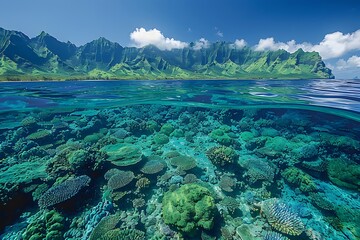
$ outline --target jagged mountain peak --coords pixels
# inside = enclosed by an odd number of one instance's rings
[[[124,47],[103,37],[99,38],[79,47],[69,42],[62,42],[45,32],[41,32],[37,37],[30,39],[20,32],[10,31],[0,28],[0,58],[12,60],[11,64],[19,70],[15,73],[3,71],[1,78],[9,79],[20,76],[24,78],[34,77],[39,78],[63,78],[70,79],[74,76],[81,78],[124,78],[129,79],[152,78],[198,78],[203,79],[213,78],[217,79],[268,78],[333,78],[331,70],[326,67],[318,53],[314,52],[304,52],[301,48],[292,54],[284,50],[259,52],[248,47],[236,48],[233,44],[222,41],[211,43],[198,50],[195,43],[190,43],[188,47],[182,49],[162,50],[153,45],[141,48],[129,47]],[[32,76],[35,68],[38,75]]]

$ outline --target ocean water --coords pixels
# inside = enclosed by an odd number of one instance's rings
[[[89,81],[0,83],[0,239],[82,239],[127,239],[131,240],[150,239],[236,239],[240,240],[263,239],[270,240],[299,239],[312,240],[335,239],[360,239],[360,82],[355,80],[243,81]]]

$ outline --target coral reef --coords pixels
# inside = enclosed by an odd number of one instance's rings
[[[60,203],[69,199],[78,193],[81,189],[89,185],[91,179],[87,176],[83,175],[66,181],[55,186],[53,186],[44,193],[40,198],[38,202],[40,208],[46,208],[54,205]]]
[[[296,236],[300,235],[305,229],[303,222],[297,214],[291,210],[289,206],[279,200],[280,199],[273,198],[263,201],[261,204],[261,210],[264,215],[271,226],[277,230],[283,233],[291,235]]]
[[[105,153],[108,157],[107,160],[111,162],[113,164],[117,166],[128,166],[133,165],[141,161],[142,159],[142,153],[140,148],[136,146],[132,145],[116,144],[112,145],[108,145],[102,148],[101,147],[101,151]]]
[[[217,146],[209,149],[206,153],[207,156],[212,163],[217,166],[223,167],[233,163],[235,160],[237,156],[235,152],[231,147],[221,146]]]
[[[179,230],[188,234],[195,234],[194,232],[199,228],[210,230],[214,224],[215,206],[214,200],[211,196],[209,191],[205,188],[196,184],[187,184],[174,191],[165,193],[162,203],[163,204],[162,211],[164,222],[174,226]]]
[[[282,175],[286,181],[297,186],[300,190],[304,192],[308,192],[315,191],[317,188],[315,183],[310,175],[295,167],[291,167],[286,169],[282,172]]]
[[[108,181],[107,185],[110,190],[116,190],[122,188],[127,185],[133,180],[135,176],[133,172],[129,171],[123,171],[119,170],[119,171],[110,177]]]

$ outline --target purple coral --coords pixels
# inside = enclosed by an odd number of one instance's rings
[[[84,175],[71,179],[52,187],[45,192],[40,198],[38,202],[39,206],[43,209],[54,205],[60,203],[69,199],[75,195],[83,188],[89,184],[91,180],[90,177],[86,176],[87,175]]]

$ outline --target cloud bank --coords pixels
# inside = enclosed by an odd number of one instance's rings
[[[337,32],[326,34],[323,40],[318,44],[314,45],[306,42],[298,44],[295,40],[293,40],[286,42],[275,42],[274,38],[272,37],[264,39],[260,39],[258,44],[254,46],[254,49],[258,51],[275,50],[282,49],[292,53],[301,48],[305,51],[314,51],[318,52],[324,60],[340,57],[352,51],[360,50],[360,29],[352,33],[345,34],[341,32]]]
[[[139,48],[149,45],[153,45],[155,46],[161,50],[165,50],[180,49],[187,47],[189,44],[185,42],[180,41],[173,38],[168,38],[163,35],[160,31],[155,28],[147,31],[146,29],[142,28],[136,28],[136,30],[130,34],[130,38],[133,42],[136,47],[141,47]]]
[[[347,60],[341,59],[336,63],[336,68],[340,70],[344,70],[354,68],[360,68],[360,57],[354,55]]]

